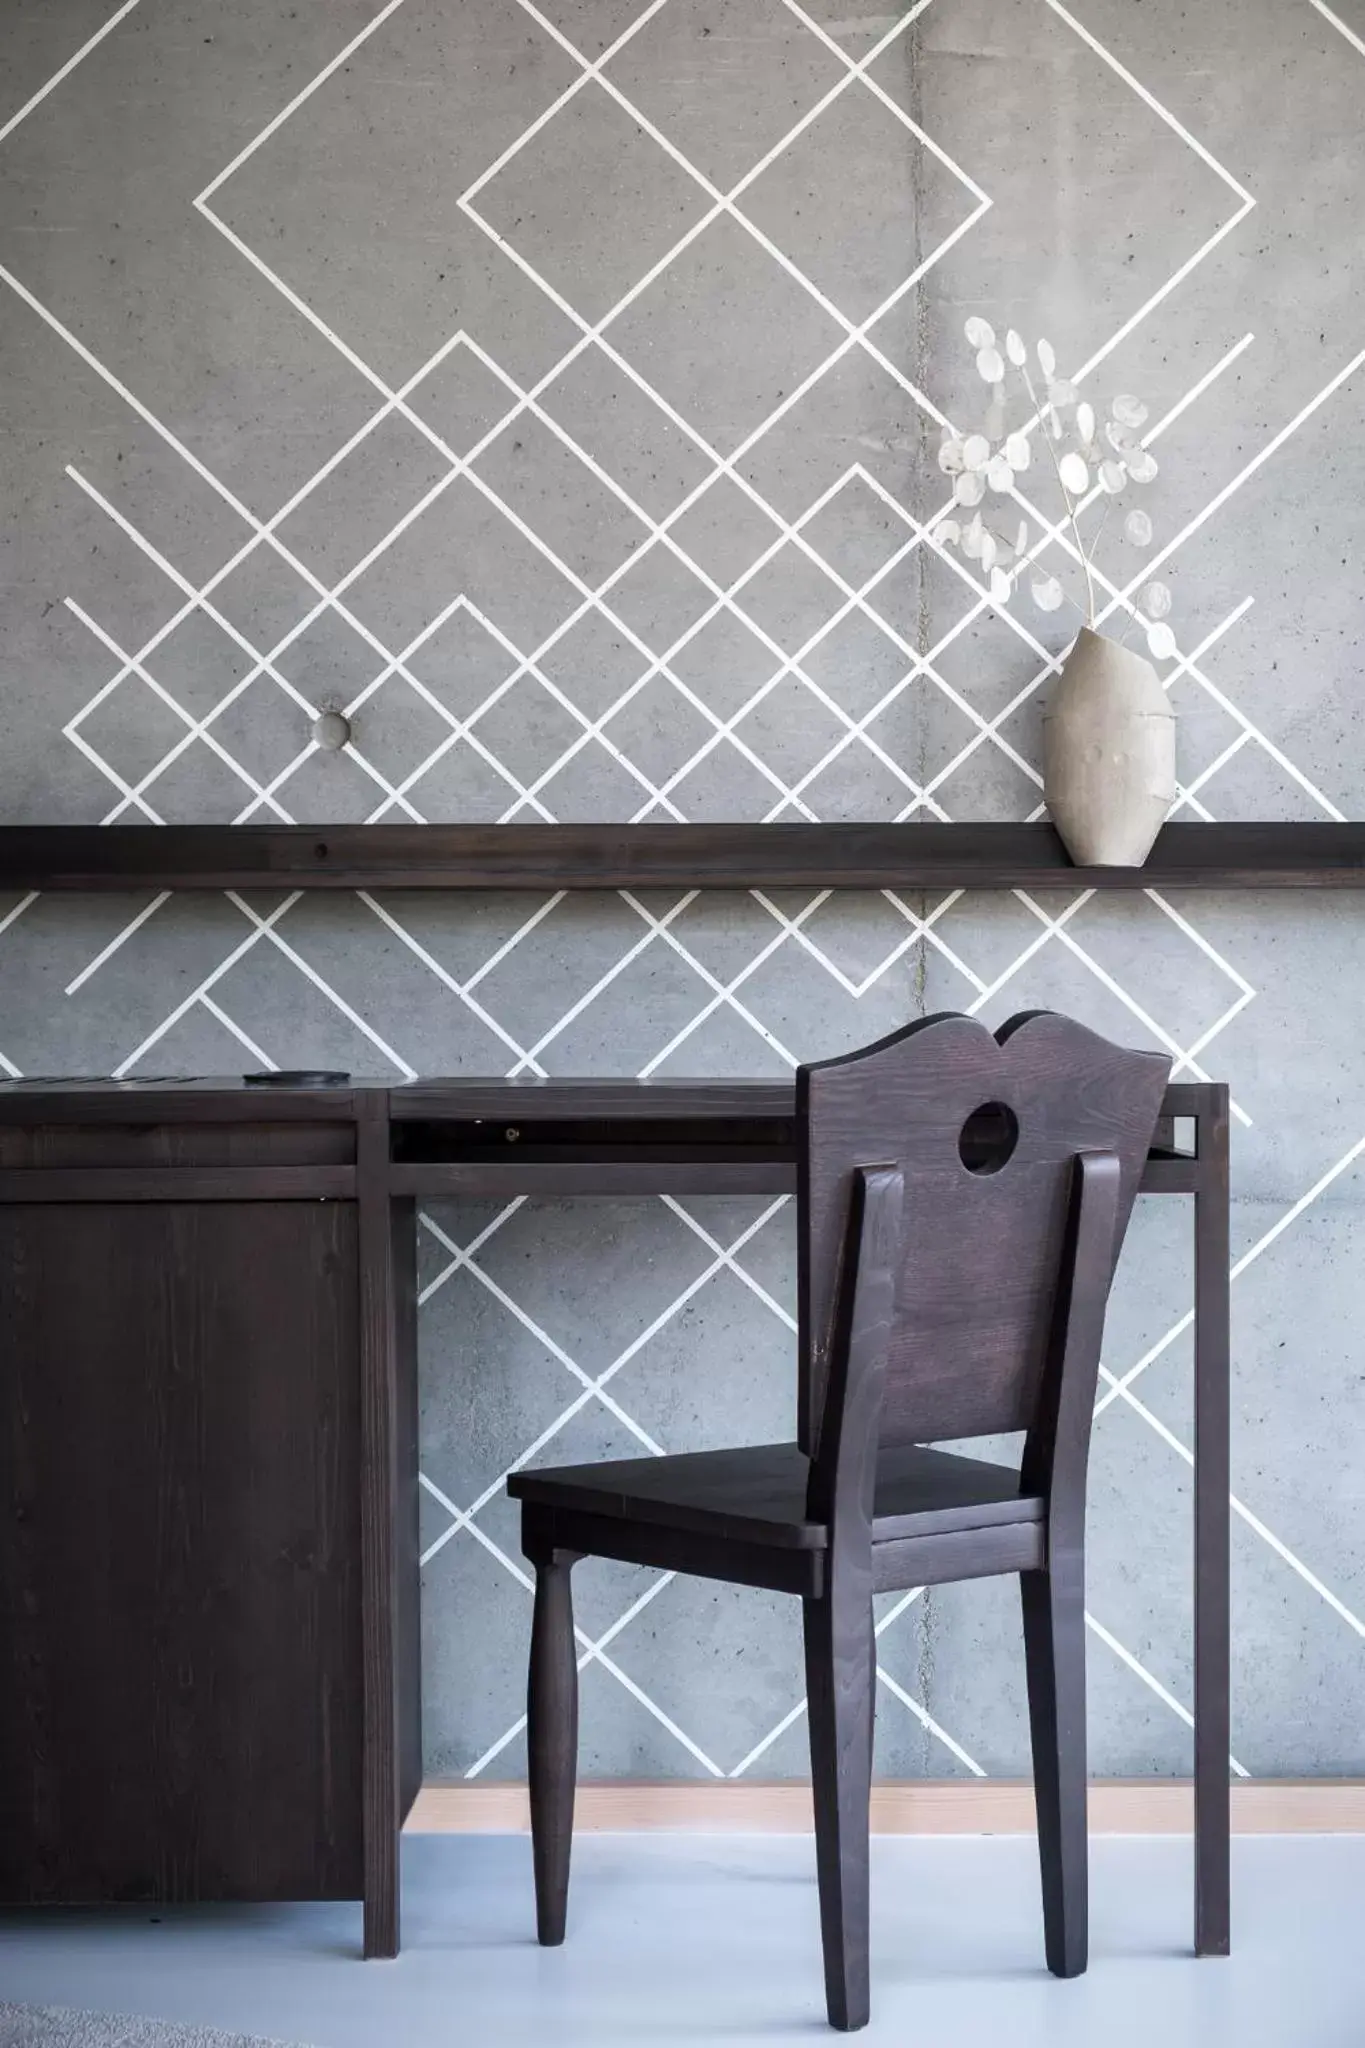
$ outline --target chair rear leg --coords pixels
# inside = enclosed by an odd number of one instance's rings
[[[874,1719],[875,1649],[870,1601],[861,1598],[843,1603],[829,1597],[803,1602],[804,1634],[821,1925],[828,2016],[831,2026],[846,2032],[862,2028],[869,2020],[869,1817]]]
[[[538,1938],[542,1945],[559,1946],[565,1935],[577,1759],[578,1684],[571,1592],[571,1571],[576,1554],[549,1548],[534,1558],[536,1575],[528,1692],[528,1772]]]
[[[1078,1568],[1060,1571],[1026,1571],[1020,1576],[1041,1873],[1047,1966],[1058,1977],[1073,1977],[1085,1971],[1088,1953],[1088,1871],[1086,1707],[1083,1572]]]

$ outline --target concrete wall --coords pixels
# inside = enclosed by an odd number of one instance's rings
[[[901,17],[862,0],[464,0],[239,0],[7,0],[0,85],[0,803],[7,820],[1025,817],[1038,808],[1039,698],[1074,621],[990,602],[921,538],[943,500],[930,409],[980,404],[961,321],[980,311],[1048,335],[1100,398],[1135,389],[1164,423],[1151,505],[1176,600],[1183,817],[1360,816],[1362,321],[1359,219],[1365,9],[1358,0],[1146,0],[933,0]],[[844,895],[0,901],[0,1057],[11,1071],[181,1073],[322,1061],[358,1072],[773,1074],[932,1009],[1055,1005],[1233,1084],[1236,1151],[1236,1757],[1253,1774],[1361,1772],[1365,1545],[1359,1295],[1365,953],[1357,898]],[[516,1774],[529,1601],[500,1484],[509,1465],[785,1434],[793,1389],[791,1215],[780,1206],[718,1200],[432,1209],[422,1235],[428,1750],[432,1773]],[[1123,1267],[1095,1441],[1090,1587],[1094,1765],[1103,1772],[1184,1771],[1189,1697],[1189,1219],[1181,1203],[1146,1203]],[[797,1614],[778,1600],[596,1565],[583,1570],[585,1769],[598,1775],[793,1774],[804,1768]],[[1026,1762],[1014,1589],[1003,1582],[893,1603],[881,1639],[879,1766],[893,1774],[1018,1773]],[[329,704],[353,711],[355,748],[319,755],[309,724]],[[1136,561],[1105,541],[1103,570],[1126,580]]]

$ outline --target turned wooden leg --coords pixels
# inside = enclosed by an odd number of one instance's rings
[[[537,1561],[528,1693],[528,1770],[538,1936],[541,1945],[559,1946],[565,1934],[577,1758],[578,1685],[571,1593],[571,1571],[576,1555],[552,1549]]]
[[[1027,1571],[1020,1575],[1042,1886],[1047,1966],[1058,1977],[1074,1977],[1086,1969],[1088,1950],[1088,1889],[1086,1692],[1082,1571],[1078,1560],[1063,1572]]]
[[[875,1659],[871,1605],[864,1597],[841,1604],[831,1597],[803,1602],[805,1652],[821,1925],[829,2024],[845,2032],[863,2027],[869,2019],[869,1846]]]

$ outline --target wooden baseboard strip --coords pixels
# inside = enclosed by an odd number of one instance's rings
[[[575,1828],[587,1832],[806,1833],[812,1829],[810,1788],[803,1783],[586,1783],[578,1788]],[[1032,1784],[1026,1780],[882,1782],[873,1788],[872,1832],[893,1835],[1031,1834],[1035,1824]],[[1365,1780],[1240,1781],[1231,1787],[1232,1830],[1239,1834],[1365,1833]],[[525,1831],[529,1823],[524,1784],[459,1782],[424,1785],[407,1824],[415,1832],[500,1833]],[[1089,1805],[1091,1833],[1148,1835],[1192,1833],[1192,1789],[1188,1780],[1093,1781]]]

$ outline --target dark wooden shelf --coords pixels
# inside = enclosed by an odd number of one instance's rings
[[[0,888],[92,891],[210,888],[514,889],[828,887],[939,890],[952,888],[1365,887],[1365,822],[1201,823],[1167,824],[1143,869],[1075,867],[1048,823],[784,824],[229,826],[0,826]]]

